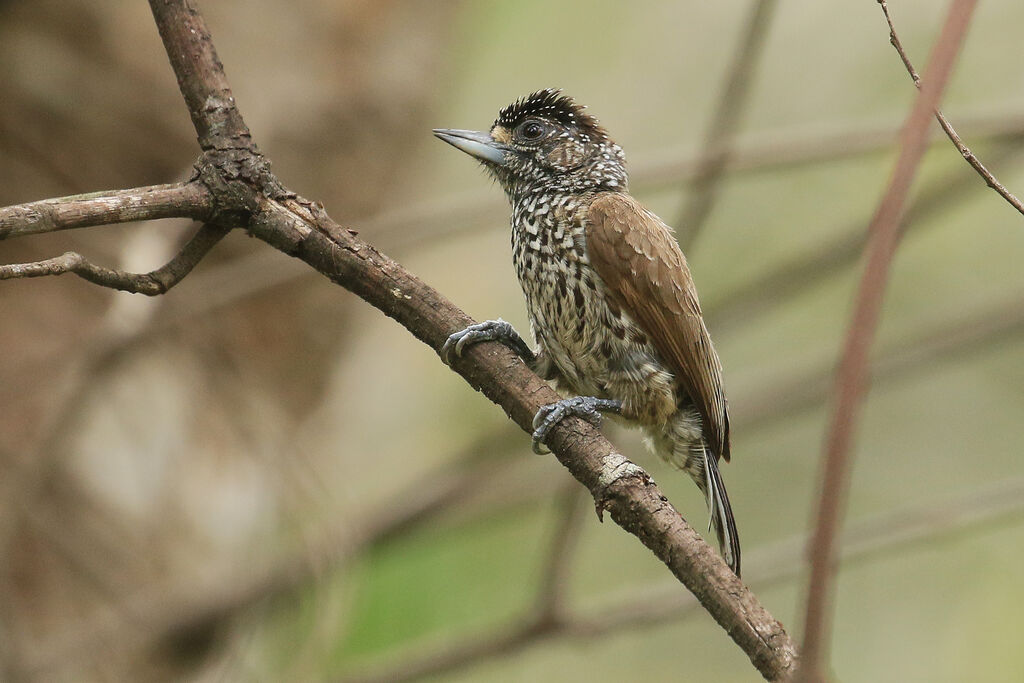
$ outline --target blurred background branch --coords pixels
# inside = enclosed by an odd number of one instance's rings
[[[844,518],[852,459],[852,445],[869,379],[868,367],[870,352],[877,331],[892,261],[900,241],[904,204],[927,147],[927,126],[943,95],[965,36],[976,2],[972,0],[952,0],[942,31],[931,52],[925,83],[906,119],[900,142],[900,151],[886,190],[867,230],[866,263],[858,288],[831,394],[830,420],[822,455],[822,480],[814,517],[815,531],[808,549],[809,576],[802,644],[802,658],[796,680],[811,683],[829,679],[833,582],[836,571],[837,539]]]
[[[670,622],[687,619],[699,613],[701,605],[693,596],[681,593],[671,584],[650,586],[618,595],[611,605],[598,609],[566,611],[557,622],[542,625],[528,620],[486,636],[462,641],[446,650],[430,644],[427,656],[418,656],[372,673],[342,679],[348,683],[367,683],[381,681],[405,681],[471,667],[486,660],[504,657],[544,640],[553,638],[583,641],[604,638],[617,632],[648,629]],[[965,495],[957,500],[932,503],[861,521],[844,532],[838,561],[844,566],[876,561],[894,552],[912,552],[923,543],[933,542],[967,532],[988,533],[1007,523],[1019,523],[1024,512],[1024,481],[1019,479]],[[799,579],[806,568],[800,553],[812,539],[808,536],[795,536],[758,549],[756,558],[757,573],[747,579],[752,588],[763,589]]]
[[[696,166],[694,180],[689,190],[689,198],[685,208],[673,225],[677,226],[678,241],[685,252],[693,245],[703,227],[716,201],[718,187],[732,152],[733,140],[747,106],[753,73],[759,60],[776,5],[776,0],[754,0],[730,67],[723,81],[723,88],[704,137],[704,146]]]

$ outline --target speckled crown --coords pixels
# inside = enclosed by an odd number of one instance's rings
[[[573,126],[600,139],[607,138],[607,133],[599,124],[596,118],[585,112],[585,107],[576,103],[571,97],[562,94],[560,89],[548,88],[533,93],[517,100],[500,111],[495,123],[509,130],[513,129],[526,118],[535,117],[551,120],[566,126]]]

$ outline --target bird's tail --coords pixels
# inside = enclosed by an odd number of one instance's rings
[[[703,485],[698,479],[698,484],[705,494],[710,516],[710,527],[714,529],[723,558],[736,575],[740,577],[741,565],[741,556],[739,538],[733,514],[726,489],[718,467],[718,458],[704,446],[703,451]]]

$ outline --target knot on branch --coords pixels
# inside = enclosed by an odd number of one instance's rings
[[[599,520],[603,522],[603,514],[611,505],[615,498],[626,497],[626,490],[634,485],[646,486],[654,482],[644,469],[629,460],[617,452],[611,452],[601,458],[599,475],[596,488],[593,492],[595,503],[595,507]]]
[[[210,149],[203,153],[194,165],[195,171],[193,178],[203,184],[213,196],[211,222],[231,226],[246,225],[262,199],[282,200],[296,196],[284,187],[270,169],[270,163],[253,144],[236,147]]]

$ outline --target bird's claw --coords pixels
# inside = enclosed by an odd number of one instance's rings
[[[445,363],[451,365],[455,358],[461,357],[466,346],[486,341],[499,341],[507,345],[523,359],[529,361],[534,358],[534,354],[511,325],[512,324],[500,319],[487,321],[472,325],[449,336],[441,348],[439,354]]]
[[[543,444],[552,428],[566,417],[573,416],[580,417],[590,422],[596,427],[600,427],[602,420],[602,412],[609,412],[620,413],[622,408],[622,402],[618,400],[608,399],[586,396],[578,396],[561,400],[555,403],[542,406],[537,412],[533,421],[532,449],[535,453],[543,455],[550,452]]]

